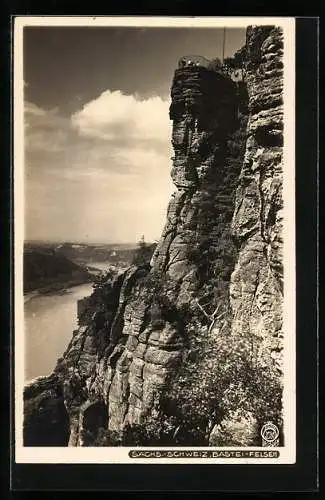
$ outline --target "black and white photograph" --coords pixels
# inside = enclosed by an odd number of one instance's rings
[[[15,358],[15,450],[17,463],[243,463],[292,464],[296,462],[295,338],[295,18],[279,18],[39,17],[17,17],[14,38]]]

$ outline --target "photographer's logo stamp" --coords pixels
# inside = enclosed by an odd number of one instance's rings
[[[267,447],[274,447],[279,446],[279,430],[277,426],[271,422],[266,422],[261,429],[262,442],[262,446]]]

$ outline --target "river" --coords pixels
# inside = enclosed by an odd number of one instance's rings
[[[70,288],[64,292],[60,292],[34,295],[25,301],[24,307],[25,317],[25,380],[28,381],[39,376],[49,374],[55,366],[57,359],[62,356],[72,336],[73,331],[77,326],[77,300],[82,298],[91,294],[92,290],[92,284],[88,283]]]
[[[93,268],[99,269],[98,270],[103,272],[107,271],[110,266],[112,266],[112,264],[105,261],[100,262],[94,261],[90,261],[86,263]]]

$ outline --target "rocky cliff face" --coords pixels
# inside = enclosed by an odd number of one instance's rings
[[[283,241],[283,201],[282,197],[283,173],[283,103],[282,99],[283,85],[283,36],[280,29],[266,28],[249,29],[247,37],[247,84],[249,96],[249,109],[250,113],[247,130],[248,136],[244,161],[240,176],[232,225],[232,232],[239,245],[239,253],[235,269],[232,275],[230,292],[232,308],[234,313],[233,330],[244,335],[256,335],[263,338],[263,348],[267,352],[271,351],[274,358],[281,364],[278,354],[281,349],[283,278],[282,251]]]
[[[260,380],[261,390],[268,392],[270,401],[265,401],[265,406],[271,407],[265,412],[256,407],[255,412],[250,410],[237,420],[245,429],[242,433],[250,445],[254,442],[253,437],[257,427],[263,424],[258,412],[265,416],[264,422],[270,418],[281,428],[282,423],[281,412],[282,348],[283,262],[282,258],[283,240],[283,200],[282,196],[283,172],[283,34],[281,29],[268,27],[248,27],[246,48],[247,52],[246,72],[247,86],[249,97],[249,118],[247,126],[247,139],[245,156],[239,179],[232,223],[232,232],[239,250],[229,289],[232,313],[232,334],[234,338],[238,337],[245,338],[252,346],[253,360],[260,371],[269,378],[266,385]],[[233,422],[238,412],[236,411],[215,427],[211,442],[217,445],[223,442],[224,431],[230,426],[234,435]]]
[[[48,419],[48,412],[39,413],[38,404],[48,387],[44,379],[35,382],[25,393],[25,442],[33,444],[33,434],[42,436],[34,444],[50,446],[54,442],[40,429],[69,420],[70,434],[67,439],[66,424],[62,425],[61,442],[72,445],[92,445],[98,443],[100,429],[120,437],[129,429],[153,429],[151,436],[139,436],[140,444],[159,442],[203,443],[210,439],[211,444],[227,442],[224,429],[237,419],[236,405],[229,410],[222,402],[230,381],[222,372],[219,356],[238,337],[251,340],[256,352],[256,363],[267,370],[280,370],[282,281],[281,267],[282,225],[281,171],[282,145],[282,40],[280,31],[270,28],[250,28],[247,35],[247,85],[249,97],[249,120],[239,112],[237,87],[226,75],[198,67],[187,67],[176,70],[171,93],[170,117],[173,122],[172,140],[174,151],[172,178],[177,189],[169,204],[165,228],[149,266],[131,267],[111,283],[104,284],[95,293],[93,313],[88,321],[76,330],[66,352],[48,381],[49,386],[55,384],[51,402],[60,418]],[[242,436],[241,443],[254,439],[258,419],[249,406],[243,418],[250,419],[249,433]],[[201,431],[194,435],[193,429],[198,427]],[[248,135],[244,159],[246,130]],[[197,425],[198,415],[202,424]]]

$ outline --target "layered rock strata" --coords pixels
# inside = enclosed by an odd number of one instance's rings
[[[232,309],[234,314],[233,331],[245,336],[255,335],[264,339],[260,349],[274,358],[281,371],[282,329],[283,276],[283,197],[282,193],[283,181],[283,36],[281,28],[262,27],[248,28],[247,37],[247,88],[249,96],[249,118],[248,122],[246,152],[237,190],[235,208],[232,223],[232,232],[239,245],[239,252],[236,266],[231,278],[230,293]]]
[[[147,418],[159,412],[161,397],[167,393],[170,382],[183,365],[191,348],[190,330],[194,329],[203,342],[208,320],[219,303],[227,304],[230,300],[233,335],[258,337],[259,358],[268,364],[275,359],[280,370],[282,282],[281,250],[282,244],[282,80],[282,33],[278,30],[266,27],[249,29],[247,36],[248,63],[246,68],[249,97],[249,119],[245,160],[231,158],[230,145],[244,119],[239,119],[235,84],[223,74],[200,67],[184,67],[176,70],[171,93],[170,117],[173,121],[172,142],[174,150],[172,178],[177,189],[169,203],[166,225],[149,266],[131,267],[106,287],[101,309],[94,303],[93,315],[76,330],[64,356],[59,362],[52,376],[34,384],[25,394],[25,444],[36,444],[31,437],[41,431],[43,444],[52,444],[42,430],[43,423],[49,436],[51,424],[56,431],[58,422],[64,422],[58,442],[76,446],[92,445],[100,428],[118,432],[129,426],[145,426]],[[35,418],[39,403],[48,389],[46,380],[51,387],[55,382],[55,391],[51,392],[57,418]],[[68,419],[70,428],[68,438],[65,424]],[[218,442],[218,427],[213,437]]]
[[[61,379],[63,395],[71,426],[70,445],[83,445],[86,426],[90,405],[103,405],[107,410],[108,429],[118,431],[127,425],[141,424],[159,404],[160,395],[164,390],[168,378],[178,367],[187,348],[187,325],[182,321],[180,311],[192,311],[202,322],[206,321],[194,300],[205,282],[215,274],[215,262],[218,258],[219,241],[225,234],[229,236],[239,164],[232,171],[227,164],[227,140],[238,126],[237,107],[234,83],[222,74],[198,67],[176,69],[171,94],[170,117],[173,121],[172,143],[174,150],[172,177],[177,189],[169,204],[165,229],[153,256],[150,270],[131,268],[114,283],[106,306],[110,312],[99,328],[96,312],[88,325],[83,325],[75,332],[68,348],[56,369],[57,376]],[[203,249],[216,250],[213,259],[202,268],[201,258]],[[228,258],[234,261],[233,248],[228,246]],[[161,296],[165,296],[165,303],[161,304]],[[99,349],[99,337],[104,348]]]
[[[247,339],[253,347],[256,367],[261,373],[265,372],[273,374],[272,384],[282,385],[283,367],[283,215],[283,69],[283,33],[281,28],[265,27],[248,27],[246,45],[247,56],[246,67],[247,90],[249,97],[249,117],[247,127],[247,139],[245,156],[239,179],[232,223],[232,232],[239,250],[235,268],[232,274],[229,288],[231,305],[233,314],[232,327],[232,334]],[[210,443],[217,446],[223,444],[225,432],[232,436],[227,445],[238,445],[236,436],[240,435],[241,443],[251,445],[264,422],[259,422],[258,412],[251,411],[239,418],[235,411],[232,419],[228,417],[216,426],[211,434]],[[277,402],[269,402],[274,422],[280,429],[282,425],[282,411],[274,412]]]

